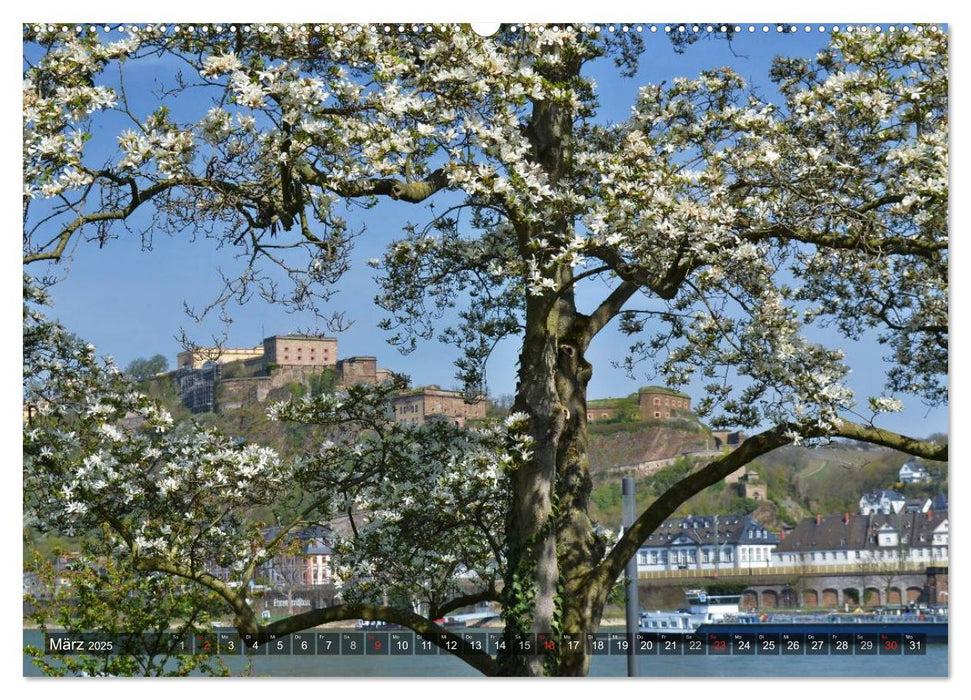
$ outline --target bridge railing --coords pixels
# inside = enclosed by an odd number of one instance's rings
[[[762,576],[766,577],[846,574],[865,575],[888,573],[922,573],[929,567],[948,567],[948,561],[936,561],[915,562],[867,563],[863,565],[845,564],[831,564],[788,566],[748,567],[727,569],[701,568],[652,571],[638,571],[638,578],[651,580],[662,579],[689,579],[703,577],[732,578],[748,578]]]

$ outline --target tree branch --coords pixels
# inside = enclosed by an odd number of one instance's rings
[[[326,623],[357,619],[389,622],[402,625],[414,631],[423,638],[452,653],[486,676],[496,676],[499,668],[493,658],[482,652],[466,651],[462,639],[445,628],[410,610],[367,604],[343,604],[313,610],[295,615],[249,631],[258,634],[288,634],[308,629]],[[447,642],[456,642],[458,651],[446,647]]]
[[[587,319],[585,330],[588,338],[592,339],[601,330],[620,312],[624,305],[635,293],[641,289],[641,285],[629,280],[625,280],[607,296],[607,297]]]
[[[808,429],[792,424],[782,424],[748,438],[735,450],[717,459],[678,482],[647,508],[626,532],[600,565],[591,573],[592,587],[605,591],[621,574],[624,568],[650,534],[684,502],[704,489],[720,481],[731,473],[762,455],[792,442],[793,430],[807,438],[830,436],[840,436],[881,445],[914,455],[940,461],[947,460],[948,446],[919,440],[888,431],[843,420],[836,431],[825,431],[814,426]]]
[[[329,180],[325,176],[308,164],[298,166],[298,171],[304,183],[313,184],[347,198],[377,195],[388,196],[393,199],[413,203],[419,203],[441,190],[449,188],[444,169],[440,168],[434,171],[424,180],[405,182],[390,178],[382,178],[362,179],[336,184]]]
[[[143,203],[158,194],[179,184],[174,181],[170,183],[159,183],[140,192],[131,182],[132,198],[126,206],[118,209],[86,215],[81,215],[65,227],[57,237],[58,242],[53,251],[28,254],[23,257],[23,265],[42,260],[48,260],[59,261],[72,237],[81,227],[89,223],[126,219]]]
[[[627,262],[616,249],[606,246],[599,246],[588,251],[590,255],[602,261],[616,274],[623,280],[651,290],[660,298],[668,300],[674,298],[680,285],[690,270],[690,265],[683,261],[673,264],[663,279],[659,280],[651,276],[643,269],[636,265]]]
[[[487,601],[500,602],[500,596],[492,585],[488,590],[457,597],[440,605],[433,608],[429,611],[429,618],[436,619],[443,617],[456,609]]]
[[[282,216],[289,215],[288,211],[279,211],[266,192],[255,193],[247,190],[245,186],[213,178],[194,177],[178,178],[156,184],[143,190],[139,190],[134,180],[106,170],[94,171],[84,170],[94,176],[106,179],[118,185],[128,185],[131,190],[131,197],[126,205],[113,210],[80,215],[66,226],[55,239],[57,243],[53,250],[35,252],[23,256],[23,265],[43,260],[60,261],[70,241],[77,231],[87,224],[127,219],[140,205],[150,200],[160,193],[175,187],[195,187],[214,190],[246,199],[265,210],[258,220],[250,220],[251,225],[264,229],[272,223],[271,215],[275,213]],[[362,179],[336,185],[308,164],[298,166],[298,172],[305,183],[315,185],[349,198],[376,195],[388,196],[392,199],[413,203],[419,203],[441,190],[449,188],[444,169],[436,169],[424,180],[404,182],[391,178]],[[283,197],[287,200],[287,190],[283,183]],[[308,237],[313,242],[319,242],[312,237]]]
[[[486,654],[465,649],[462,638],[411,610],[366,604],[346,604],[316,609],[280,620],[264,626],[259,624],[252,609],[245,600],[245,588],[237,590],[205,571],[192,569],[161,558],[151,557],[135,557],[132,564],[138,571],[167,573],[192,580],[217,593],[230,604],[236,616],[234,624],[241,633],[255,635],[288,634],[312,628],[325,623],[358,619],[385,621],[405,626],[429,641],[457,656],[484,675],[493,676],[497,674],[496,661]],[[491,590],[454,599],[438,609],[439,613],[484,600],[499,600],[496,591]],[[448,649],[447,642],[457,643],[456,649]]]
[[[238,590],[204,570],[195,570],[162,558],[135,556],[132,561],[134,569],[144,572],[157,572],[171,574],[194,581],[218,594],[229,603],[237,617],[237,624],[247,628],[255,624],[256,616],[245,600],[245,587]]]
[[[878,236],[866,237],[862,233],[851,235],[843,235],[832,233],[800,231],[782,224],[776,224],[769,227],[751,230],[740,234],[741,239],[755,242],[771,239],[795,241],[811,244],[823,248],[842,250],[856,250],[875,251],[903,255],[911,255],[935,260],[939,252],[948,250],[948,241],[934,241],[903,237],[883,238]],[[895,198],[887,198],[889,202]]]
[[[872,426],[843,420],[839,429],[835,431],[833,435],[879,445],[903,452],[911,455],[935,461],[948,461],[948,444],[940,445],[936,443],[920,440]]]

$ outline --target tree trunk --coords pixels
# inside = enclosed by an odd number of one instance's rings
[[[589,669],[586,634],[597,629],[607,592],[589,584],[587,577],[604,553],[586,513],[591,487],[587,461],[586,390],[592,368],[583,356],[589,342],[583,317],[577,314],[573,292],[573,275],[571,267],[542,257],[530,244],[540,236],[564,242],[574,236],[574,221],[570,214],[552,210],[540,225],[520,225],[517,231],[524,260],[536,256],[538,264],[554,279],[556,292],[526,295],[525,339],[521,355],[515,410],[529,414],[529,432],[534,442],[532,459],[513,475],[511,511],[507,523],[507,575],[503,592],[507,651],[499,660],[500,673],[515,675],[586,675]],[[536,101],[526,133],[532,145],[533,157],[545,172],[552,187],[557,187],[568,171],[574,113],[560,102]],[[516,635],[529,633],[551,635],[555,648],[533,656],[515,656]],[[574,59],[561,61],[547,79],[567,84],[579,74],[580,64]]]
[[[588,576],[604,555],[604,542],[595,535],[587,511],[592,485],[588,469],[586,411],[586,388],[593,371],[583,355],[588,340],[581,331],[583,318],[575,313],[572,296],[566,295],[555,302],[539,330],[528,332],[521,358],[520,379],[516,409],[529,413],[534,449],[532,460],[515,473],[508,533],[508,573],[504,590],[507,643],[514,646],[516,634],[551,634],[556,649],[533,657],[512,657],[499,664],[505,674],[587,675],[590,666],[586,635],[597,630],[609,588],[592,584]],[[536,301],[536,310],[544,306]]]
[[[564,423],[564,408],[559,401],[556,388],[556,338],[546,322],[538,325],[527,323],[527,332],[520,360],[520,378],[515,409],[530,414],[529,431],[534,443],[532,458],[513,475],[511,508],[507,523],[507,574],[503,592],[507,653],[500,657],[500,672],[511,675],[543,675],[543,657],[518,655],[516,645],[518,636],[548,634],[553,628],[559,574],[556,552],[556,530],[553,519],[553,501],[557,462],[557,447]],[[544,312],[543,298],[534,298],[527,302],[527,316]]]
[[[592,368],[583,355],[587,342],[584,338],[575,334],[572,329],[561,338],[558,349],[557,388],[561,404],[566,408],[564,427],[557,446],[556,500],[558,508],[556,524],[557,536],[557,551],[561,573],[562,599],[558,646],[560,651],[555,675],[587,675],[590,663],[586,635],[597,630],[608,591],[591,584],[587,576],[604,556],[604,542],[596,537],[587,512],[592,485],[589,473],[586,404],[586,389],[592,374]]]

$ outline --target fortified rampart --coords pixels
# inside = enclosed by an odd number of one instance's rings
[[[220,409],[237,409],[249,404],[266,401],[274,391],[295,383],[306,385],[314,378],[331,373],[328,384],[345,387],[360,383],[379,384],[391,378],[391,371],[378,367],[375,356],[355,356],[338,360],[338,340],[334,338],[299,335],[275,335],[265,339],[261,345],[250,348],[199,347],[179,354],[176,377],[180,384],[180,395],[184,404],[195,413]]]
[[[761,610],[802,608],[807,609],[843,610],[847,608],[895,606],[913,603],[936,606],[949,604],[948,566],[874,567],[864,568],[844,566],[824,567],[773,567],[762,569],[732,569],[715,572],[689,571],[639,572],[640,606],[647,609],[675,609],[683,605],[683,591],[687,588],[729,587],[742,592],[742,610],[753,608]]]

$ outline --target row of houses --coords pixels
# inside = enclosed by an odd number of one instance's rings
[[[668,519],[646,540],[637,553],[638,571],[657,571],[711,569],[748,569],[781,566],[860,565],[890,563],[942,564],[948,561],[949,533],[947,512],[929,510],[925,512],[885,514],[849,514],[808,518],[780,537],[748,516],[692,516]]]
[[[775,549],[772,559],[782,565],[795,565],[909,563],[940,563],[948,561],[949,529],[947,512],[929,511],[921,513],[911,513],[829,516],[817,516],[802,522]]]
[[[310,587],[333,583],[332,561],[334,538],[332,530],[328,526],[314,525],[297,531],[292,537],[287,552],[271,559],[261,566],[257,574],[261,583],[269,588],[280,589]],[[267,539],[273,538],[278,532],[271,530],[266,535]]]
[[[770,569],[774,567],[849,565],[864,568],[869,565],[909,563],[931,566],[946,565],[948,561],[949,535],[947,512],[930,511],[925,513],[818,516],[803,521],[783,537],[770,531],[750,517],[733,515],[695,516],[668,519],[646,540],[637,553],[637,569],[642,572],[684,570]],[[331,585],[333,581],[332,565],[334,534],[328,526],[314,525],[292,533],[286,551],[264,563],[257,571],[254,583],[271,590],[283,591]],[[230,570],[213,567],[210,572],[219,579],[231,580]],[[277,532],[267,531],[267,539],[274,537]],[[29,582],[25,579],[25,594]]]
[[[737,515],[689,516],[683,518],[672,518],[667,520],[651,534],[638,551],[637,558],[638,569],[642,571],[654,571],[680,569],[722,569],[764,567],[770,566],[772,553],[781,539],[750,517]]]
[[[751,517],[736,515],[694,516],[668,519],[650,535],[637,552],[638,571],[759,569],[806,566],[846,565],[863,567],[873,564],[911,563],[931,566],[947,564],[949,556],[948,512],[929,511],[922,513],[817,516],[804,520],[783,535],[774,533]],[[308,587],[330,583],[333,534],[329,528],[317,526],[294,533],[288,553],[267,562],[258,573],[259,581],[271,588]]]
[[[333,583],[333,560],[334,532],[328,525],[311,525],[294,531],[286,537],[283,551],[259,566],[255,572],[252,584],[271,590],[286,590],[327,585]],[[236,572],[227,567],[211,564],[207,568],[208,573],[225,582],[233,582]],[[271,528],[262,533],[266,540],[272,540],[279,532],[279,528]]]
[[[931,566],[947,564],[949,556],[948,512],[929,511],[922,513],[818,516],[806,519],[784,535],[776,534],[750,517],[737,515],[689,516],[669,519],[653,532],[638,550],[636,562],[639,571],[762,569],[781,567],[848,565],[864,568],[869,565],[908,563]],[[258,583],[272,589],[312,587],[332,583],[331,567],[333,532],[326,526],[313,526],[294,533],[288,552],[265,563],[257,573]]]
[[[904,513],[916,513],[927,512],[931,510],[947,510],[948,502],[946,494],[939,494],[932,499],[927,497],[907,498],[897,491],[884,489],[870,492],[863,495],[859,503],[859,513],[863,515],[878,514],[886,515]]]

